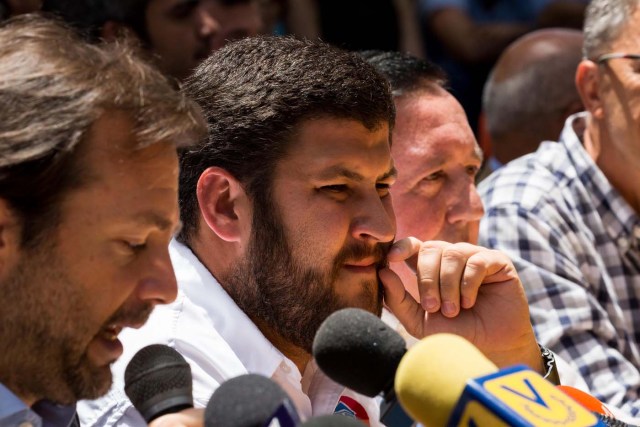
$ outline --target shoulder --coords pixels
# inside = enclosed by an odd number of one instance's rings
[[[567,203],[567,198],[571,193],[570,187],[577,183],[577,174],[565,147],[562,143],[546,142],[541,145],[538,151],[513,161],[494,173],[479,185],[479,193],[488,212],[494,209],[509,206],[516,207],[528,211],[534,211],[551,202],[563,204]]]

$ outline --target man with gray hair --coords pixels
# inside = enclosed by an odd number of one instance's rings
[[[501,56],[492,70],[485,86],[483,96],[483,109],[486,122],[491,155],[486,164],[491,172],[512,160],[535,151],[542,141],[555,140],[559,137],[565,121],[569,116],[584,109],[574,82],[575,71],[582,58],[582,45],[583,39],[581,31],[566,29],[545,29],[528,34],[520,38],[510,45]]]
[[[480,189],[485,204],[486,216],[481,223],[481,243],[507,252],[512,258],[523,280],[530,304],[532,318],[538,339],[577,367],[596,397],[637,417],[640,411],[640,222],[640,105],[638,96],[640,89],[640,9],[638,0],[593,0],[587,10],[585,25],[584,58],[576,71],[576,83],[586,111],[568,118],[558,143],[543,143],[535,153],[510,163],[481,184]]]
[[[167,246],[178,224],[178,164],[176,145],[188,146],[202,135],[205,128],[197,106],[175,91],[158,71],[138,59],[130,49],[115,45],[104,48],[83,43],[58,24],[33,16],[6,21],[0,28],[0,139],[0,341],[4,344],[0,356],[0,426],[34,425],[68,426],[73,420],[77,400],[97,397],[108,391],[112,378],[110,366],[124,351],[117,335],[125,328],[142,326],[155,305],[173,301],[178,293]]]

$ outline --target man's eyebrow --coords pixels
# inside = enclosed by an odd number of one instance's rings
[[[136,214],[133,221],[138,225],[143,226],[154,226],[163,231],[171,230],[174,234],[178,232],[182,226],[182,222],[180,221],[176,224],[171,220],[165,216],[157,212],[153,211],[145,211]]]
[[[474,150],[474,156],[482,163],[484,160],[484,154],[482,148],[478,145],[480,144],[476,144]]]
[[[398,174],[397,169],[396,170],[395,166],[392,166],[387,172],[382,175],[378,177],[378,180],[385,180],[391,178],[396,178]]]
[[[331,167],[323,171],[320,176],[320,179],[330,179],[338,177],[346,178],[353,181],[360,182],[364,180],[364,176],[359,173],[354,171],[338,165],[338,166]],[[395,178],[397,175],[397,170],[393,165],[388,171],[378,177],[377,180],[382,180],[390,178]]]

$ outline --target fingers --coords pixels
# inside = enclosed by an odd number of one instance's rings
[[[507,256],[499,252],[465,243],[452,244],[445,242],[434,241],[421,243],[416,239],[406,239],[400,246],[397,254],[409,259],[417,253],[416,270],[420,295],[420,304],[423,310],[429,313],[441,312],[445,317],[454,317],[458,315],[461,309],[468,309],[475,305],[480,287],[484,283],[492,283],[517,278],[516,272]]]
[[[155,419],[149,425],[149,427],[204,427],[204,408],[190,408],[180,412],[168,414]]]
[[[390,269],[386,268],[379,271],[379,276],[384,288],[384,300],[387,307],[398,319],[408,332],[412,335],[418,337],[422,337],[422,328],[424,320],[424,311],[418,303],[405,289],[399,276]]]
[[[416,272],[418,280],[418,288],[420,296],[420,302],[423,309],[430,313],[438,312],[441,306],[441,298],[440,277],[442,250],[436,247],[429,247],[425,246],[420,248]]]
[[[414,237],[409,237],[402,239],[395,242],[389,252],[387,257],[389,262],[398,262],[412,260],[417,261],[417,255],[419,252],[422,245],[421,241]],[[415,262],[410,266],[415,270]]]

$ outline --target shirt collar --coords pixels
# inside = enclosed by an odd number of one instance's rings
[[[0,425],[19,425],[23,422],[28,422],[35,426],[52,427],[69,426],[75,418],[75,405],[66,406],[55,404],[46,400],[42,400],[35,403],[32,408],[27,407],[25,403],[16,396],[10,390],[0,383]]]
[[[575,168],[578,178],[589,191],[593,204],[602,218],[608,233],[613,240],[617,242],[619,249],[623,252],[627,252],[630,248],[640,249],[640,219],[633,209],[611,184],[585,149],[581,140],[582,135],[578,135],[575,129],[584,127],[584,123],[588,117],[588,111],[572,115],[566,122],[560,138],[566,149],[568,156]]]
[[[190,248],[174,239],[170,245],[170,253],[173,265],[177,275],[180,287],[187,297],[205,309],[211,320],[215,329],[229,345],[249,372],[260,374],[271,378],[281,364],[293,365],[291,361],[284,356],[260,331],[247,315],[240,309],[207,268],[203,265]]]

